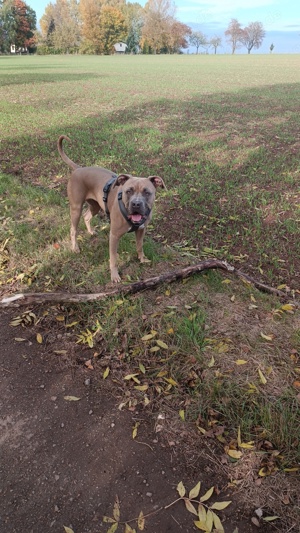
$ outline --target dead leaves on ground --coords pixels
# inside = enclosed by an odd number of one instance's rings
[[[135,533],[138,531],[144,531],[145,525],[145,517],[142,510],[137,518],[122,522],[120,520],[121,513],[120,506],[120,502],[118,496],[116,496],[113,509],[113,517],[105,516],[103,518],[103,523],[110,523],[111,525],[107,531],[107,533],[115,533],[119,526],[124,526],[123,533]],[[129,523],[135,522],[137,526],[137,529],[132,528]]]

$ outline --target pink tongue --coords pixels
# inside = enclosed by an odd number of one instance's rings
[[[135,214],[131,215],[131,220],[134,222],[139,222],[142,218],[143,217],[139,214]]]

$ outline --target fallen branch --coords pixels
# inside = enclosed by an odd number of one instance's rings
[[[14,307],[51,302],[78,303],[101,300],[118,295],[134,294],[146,290],[152,289],[163,283],[169,283],[177,280],[184,279],[194,274],[202,272],[211,269],[219,269],[234,274],[248,283],[254,286],[261,291],[273,294],[286,300],[292,298],[287,293],[264,284],[256,280],[232,266],[225,261],[214,259],[208,259],[191,266],[154,277],[128,284],[119,285],[112,289],[98,293],[83,294],[50,292],[48,293],[23,293],[4,298],[0,302],[0,307],[16,306]],[[293,305],[300,307],[300,303],[293,299]]]

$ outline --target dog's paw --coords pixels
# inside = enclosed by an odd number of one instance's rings
[[[151,263],[151,259],[150,261],[147,257],[143,256],[139,258],[140,262],[143,263]]]
[[[111,280],[113,283],[117,283],[121,282],[121,278],[118,272],[116,271],[112,272],[111,273]]]

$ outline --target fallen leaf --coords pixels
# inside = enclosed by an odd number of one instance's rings
[[[177,491],[179,494],[179,495],[181,498],[185,496],[186,490],[182,482],[182,481],[178,483],[177,487]]]
[[[74,533],[73,529],[70,528],[66,526],[64,526],[65,532],[66,533]]]
[[[14,340],[17,342],[23,342],[27,340],[28,339],[22,338],[15,338]]]
[[[194,506],[187,497],[186,499],[185,497],[185,504],[188,511],[197,516],[198,516],[198,514]]]
[[[41,344],[43,342],[43,338],[41,334],[39,332],[36,336],[36,339],[39,344]]]
[[[207,529],[206,522],[198,521],[194,521],[194,525],[199,529],[202,531],[206,532],[208,531]]]
[[[267,382],[267,380],[264,375],[260,369],[258,369],[258,373],[260,378],[261,383],[265,385]]]
[[[238,365],[243,365],[248,363],[248,362],[247,360],[239,359],[235,361],[235,364]]]
[[[263,520],[267,522],[269,522],[273,521],[280,518],[278,517],[280,516],[266,516],[268,517],[263,517]]]
[[[216,514],[212,512],[213,518],[213,520],[214,526],[218,533],[224,533],[224,529],[220,519]],[[229,503],[231,503],[230,501]],[[212,510],[212,507],[211,508]]]
[[[227,452],[227,456],[228,454],[231,458],[236,459],[240,459],[242,456],[242,452],[238,450],[233,450],[229,449]]]
[[[156,340],[157,345],[162,348],[164,349],[168,349],[168,345],[161,340],[157,339],[159,340]]]
[[[189,493],[189,497],[191,500],[197,498],[199,494],[201,486],[201,482],[199,481],[195,487],[191,489]]]
[[[138,529],[141,531],[143,531],[145,526],[145,519],[142,511],[141,511],[138,518]]]
[[[265,335],[262,331],[260,334],[263,339],[267,341],[272,341],[274,337],[274,335]]]
[[[204,502],[208,500],[210,498],[214,491],[214,487],[212,487],[200,498],[200,502]]]
[[[110,368],[108,366],[103,373],[103,379],[106,379],[108,376],[110,372]]]
[[[229,506],[232,502],[233,501],[224,501],[222,502],[216,502],[211,506],[210,507],[211,510],[219,510],[219,511],[224,509]]]
[[[185,411],[184,410],[180,410],[179,413],[180,418],[184,421],[185,419]]]
[[[70,401],[79,401],[81,398],[73,396],[70,396],[68,395],[64,397],[65,400]]]

